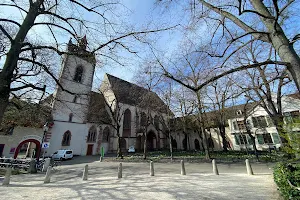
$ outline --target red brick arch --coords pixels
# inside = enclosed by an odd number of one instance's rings
[[[27,139],[25,140],[20,143],[19,144],[16,149],[14,155],[14,159],[16,159],[18,155],[19,151],[23,144],[30,142],[32,142],[36,144],[36,150],[37,148],[36,153],[36,158],[38,159],[40,156],[41,147],[40,149],[41,145],[41,144],[38,140],[34,139]]]

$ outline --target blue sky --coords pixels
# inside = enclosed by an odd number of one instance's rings
[[[164,28],[167,26],[172,26],[173,24],[161,21],[159,7],[155,6],[156,0],[121,0],[122,6],[118,6],[119,10],[114,11],[122,14],[118,16],[126,23],[126,25],[134,27],[135,31],[156,29],[157,28]],[[137,43],[132,45],[134,50],[137,50],[140,57],[135,56],[124,51],[120,51],[119,54],[122,58],[122,62],[124,62],[126,66],[124,67],[112,62],[106,65],[96,68],[96,72],[94,78],[94,89],[98,88],[104,73],[108,73],[126,80],[129,81],[134,82],[133,78],[136,74],[137,69],[141,66],[142,59],[145,55],[145,46],[140,46],[142,45]],[[173,32],[171,37],[169,32],[161,32],[155,35],[156,42],[155,47],[163,46],[166,50],[169,46],[176,46],[176,44],[179,39],[178,33]],[[51,35],[47,28],[39,26],[31,30],[30,36],[35,40],[50,41]],[[6,18],[8,16],[12,19],[22,21],[24,17],[17,11],[19,10],[9,7],[5,7],[0,10],[0,17]],[[67,43],[69,39],[69,36],[65,36],[63,32],[58,38],[60,43]],[[0,65],[3,65],[5,60],[3,57],[0,61]],[[87,38],[91,40],[94,36],[87,34]],[[93,17],[91,14],[87,14],[83,17]],[[97,59],[101,64],[101,56]],[[165,17],[166,21],[170,20],[170,18]],[[4,0],[8,3],[12,3],[8,0]],[[108,11],[108,17],[110,14]]]

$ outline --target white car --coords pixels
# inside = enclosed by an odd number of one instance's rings
[[[134,153],[135,151],[135,150],[134,146],[130,146],[128,150],[129,153]]]
[[[53,159],[56,160],[61,160],[72,159],[73,157],[73,151],[71,150],[59,150],[55,152],[52,156]]]

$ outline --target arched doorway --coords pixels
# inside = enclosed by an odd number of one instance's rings
[[[195,150],[200,150],[200,144],[198,139],[195,139],[194,142],[195,146]]]
[[[151,132],[148,132],[147,137],[147,149],[149,150],[153,150],[157,148],[157,144],[156,137],[155,133],[153,131],[149,131]]]
[[[185,152],[187,149],[187,137],[185,137],[182,142],[183,148]]]
[[[177,141],[174,139],[172,139],[172,147],[173,149],[177,149]]]
[[[31,142],[35,144],[36,145],[35,156],[38,160],[40,156],[41,146],[41,145],[40,141],[39,141],[35,139],[26,139],[22,141],[21,141],[17,147],[14,153],[14,159],[16,159],[22,146],[27,143]]]

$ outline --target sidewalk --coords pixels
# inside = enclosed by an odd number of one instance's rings
[[[175,164],[155,164],[155,177],[149,177],[149,165],[146,163],[123,163],[123,179],[117,179],[117,167],[118,163],[107,163],[93,162],[89,164],[89,177],[87,181],[82,181],[81,178],[84,164],[77,164],[61,166],[52,176],[51,183],[47,184],[43,184],[44,174],[35,174],[12,176],[11,184],[7,187],[0,186],[0,196],[4,199],[32,199],[36,200],[40,199],[44,200],[49,199],[127,199],[142,199],[144,200],[157,199],[251,199],[255,200],[260,199],[264,200],[273,199],[278,199],[278,194],[271,173],[261,173],[253,176],[249,176],[242,172],[243,168],[239,169],[241,166],[235,166],[236,174],[232,170],[229,174],[220,169],[220,175],[216,176],[207,171],[201,171],[205,165],[187,164],[186,166],[187,176],[180,175],[180,168]]]

